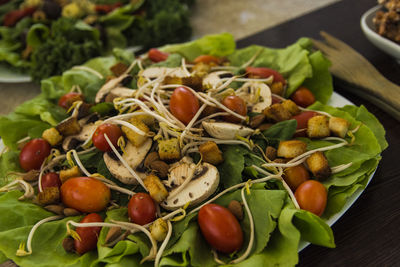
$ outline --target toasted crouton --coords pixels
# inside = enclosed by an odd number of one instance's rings
[[[63,138],[57,130],[56,128],[49,128],[51,129],[46,129],[42,134],[42,138],[48,142],[51,146],[54,146],[60,143],[61,142]]]
[[[348,131],[349,126],[349,122],[345,119],[337,117],[331,117],[329,120],[329,128],[332,134],[339,137],[344,138],[346,135]]]
[[[223,162],[224,160],[222,154],[222,153],[215,142],[209,141],[205,143],[201,145],[200,145],[199,149],[200,153],[202,156],[203,161],[214,165],[217,165]]]
[[[128,67],[125,63],[119,62],[114,65],[110,67],[111,72],[117,77],[118,77],[123,74],[124,74],[125,71],[128,70],[129,65]]]
[[[265,108],[263,112],[267,119],[277,122],[278,122],[290,119],[292,116],[290,112],[286,109],[279,103],[277,103]]]
[[[76,117],[72,117],[68,118],[59,123],[56,127],[57,130],[61,135],[66,136],[78,134],[81,130],[81,126],[80,126]]]
[[[42,205],[47,205],[59,202],[60,198],[60,192],[58,187],[46,187],[48,188],[44,188],[43,191],[38,193],[37,197],[37,201]]]
[[[197,76],[202,77],[203,77],[209,73],[211,69],[211,66],[202,62],[195,64],[192,69],[192,71],[196,73]]]
[[[297,105],[296,103],[291,100],[286,100],[281,103],[281,104],[284,108],[290,112],[292,116],[299,114],[301,111]]]
[[[166,76],[164,79],[164,84],[179,84],[187,86],[193,89],[198,91],[202,89],[202,79],[200,76],[196,75],[195,76],[185,77]]]
[[[83,176],[78,166],[73,166],[72,168],[64,170],[61,170],[59,174],[60,179],[62,183],[63,183],[70,178]]]
[[[293,158],[298,156],[306,152],[307,145],[305,142],[298,140],[289,140],[287,141],[282,141],[280,142],[278,147],[277,154],[278,157],[289,158]]]
[[[309,119],[307,123],[307,136],[311,138],[319,138],[328,137],[330,134],[328,118],[326,116],[322,115],[318,115]]]
[[[274,94],[280,95],[282,96],[284,91],[284,87],[282,83],[283,82],[273,82],[270,86],[271,92]]]
[[[143,181],[144,184],[148,190],[150,195],[155,201],[159,203],[163,201],[168,196],[168,192],[165,187],[163,183],[161,181],[156,175],[150,174]]]
[[[277,156],[277,152],[276,148],[275,148],[271,146],[267,146],[265,151],[265,155],[268,159],[273,161],[274,160],[275,160]]]
[[[319,180],[329,177],[331,174],[331,169],[328,164],[328,160],[327,159],[323,153],[319,151],[318,151],[314,153],[306,160],[308,167],[315,177]]]
[[[180,159],[181,155],[180,154],[180,149],[179,142],[177,138],[171,138],[171,139],[159,141],[158,148],[159,148],[158,152],[161,160],[176,160]]]
[[[134,146],[139,147],[148,139],[148,135],[142,135],[136,132],[125,126],[122,126],[121,128],[123,132],[126,136],[127,138]],[[142,121],[134,117],[132,117],[129,121],[132,125],[141,130],[147,134],[150,130],[146,124]]]

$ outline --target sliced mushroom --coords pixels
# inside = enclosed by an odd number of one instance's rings
[[[116,78],[112,79],[105,83],[97,93],[95,99],[95,103],[99,103],[99,102],[103,101],[106,96],[110,91],[118,86],[125,78],[129,76],[128,74],[124,74]]]
[[[122,158],[127,162],[130,167],[134,170],[138,167],[145,158],[152,145],[152,139],[148,138],[140,147],[135,147],[132,143],[128,142],[125,148],[125,152],[123,153]],[[122,162],[117,159],[115,159],[108,154],[109,153],[104,153],[103,158],[108,169],[113,176],[122,182],[126,184],[137,184],[137,181],[133,175],[125,167]],[[141,174],[137,172],[139,176],[143,175],[143,180],[146,176],[145,174]]]
[[[186,77],[188,76],[186,72],[181,68],[177,68],[159,67],[152,67],[146,69],[140,73],[139,72],[139,76],[146,77],[144,78],[152,79],[167,75],[167,74],[172,77]]]
[[[180,161],[175,163],[170,166],[168,177],[168,180],[163,183],[169,188],[173,188],[182,184],[186,178],[190,175],[192,171],[195,167],[196,166],[191,158],[187,156],[184,156]]]
[[[200,203],[205,200],[214,193],[218,186],[220,177],[218,171],[216,167],[210,164],[206,163],[202,163],[199,167],[196,168],[195,173],[191,181],[182,189],[178,187],[172,190],[169,195],[173,197],[168,197],[165,201],[161,203],[162,207],[168,210],[174,210],[184,206],[185,204],[190,203],[189,206],[192,206]],[[174,192],[176,189],[181,191],[175,195]]]
[[[202,124],[203,127],[209,135],[213,137],[218,139],[229,140],[236,139],[237,136],[246,137],[252,134],[254,131],[253,129],[243,126],[243,125],[224,122],[211,122],[203,121]]]
[[[223,84],[223,82],[222,77],[230,75],[231,77],[232,73],[228,71],[215,71],[217,72],[212,72],[207,75],[203,80],[203,86],[206,88],[216,88],[221,85]]]
[[[64,139],[62,144],[63,150],[68,151],[75,148],[81,143],[85,141],[90,137],[97,127],[94,123],[91,123],[84,125],[81,130],[78,134],[69,136]]]
[[[262,113],[265,108],[270,106],[272,102],[271,91],[269,87],[265,83],[250,81],[252,82],[246,82],[242,87],[237,90],[237,95],[244,99],[248,105],[252,105],[252,112]]]

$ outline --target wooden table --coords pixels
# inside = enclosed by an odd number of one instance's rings
[[[400,163],[398,159],[400,154],[400,124],[389,115],[376,107],[374,103],[368,102],[343,89],[339,82],[335,80],[335,90],[339,93],[358,105],[365,105],[380,121],[386,129],[386,137],[390,147],[382,153],[382,159],[376,172],[371,182],[358,200],[332,228],[335,236],[336,249],[329,249],[311,245],[300,253],[300,261],[299,266],[400,266],[400,192]],[[344,0],[268,30],[266,30],[242,40],[238,44],[240,48],[251,44],[257,44],[274,47],[283,47],[295,42],[298,38],[303,36],[319,38],[319,32],[323,30],[344,41],[362,54],[385,76],[396,84],[400,84],[400,65],[391,58],[370,44],[361,31],[360,24],[361,15],[376,4],[376,0]]]
[[[353,102],[358,105],[364,105],[379,119],[386,129],[389,146],[382,154],[382,160],[370,184],[358,200],[333,227],[337,249],[328,249],[312,245],[301,251],[299,266],[398,266],[400,262],[400,230],[400,195],[398,191],[400,187],[400,163],[398,159],[400,152],[400,124],[373,104],[351,94],[336,83],[335,90]],[[257,44],[275,47],[284,47],[294,42],[300,37],[306,36],[315,38],[319,38],[319,31],[324,30],[347,43],[364,55],[372,63],[389,79],[400,85],[400,66],[391,58],[370,44],[361,32],[359,21],[362,14],[376,4],[376,0],[344,0],[340,2],[278,26],[261,32],[239,41],[238,46],[242,47],[252,44]]]

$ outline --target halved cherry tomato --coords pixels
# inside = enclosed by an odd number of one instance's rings
[[[169,54],[161,51],[155,48],[153,48],[149,50],[148,55],[149,59],[154,62],[159,62],[167,60]]]
[[[77,210],[83,212],[98,212],[104,210],[108,204],[111,196],[110,189],[102,182],[93,178],[87,177],[74,177],[76,178],[71,178],[64,182],[61,187],[61,195],[62,203],[66,206]]]
[[[41,138],[37,138],[30,141],[23,147],[20,153],[19,157],[19,161],[20,165],[25,171],[29,171],[34,169],[39,170],[43,162],[49,155],[51,150],[51,146],[48,142]]]
[[[80,241],[75,239],[74,242],[75,251],[79,254],[81,255],[89,251],[94,250],[97,246],[98,237],[100,233],[101,229],[101,227],[96,226],[98,227],[78,227],[77,226],[76,231],[79,236],[81,240]],[[103,222],[102,218],[99,214],[95,213],[91,213],[87,215],[79,222],[82,223],[86,223]]]
[[[44,189],[50,187],[56,187],[60,188],[60,187],[62,184],[58,174],[54,172],[50,172],[45,174],[44,174],[41,180],[41,185],[43,190]]]
[[[128,213],[129,217],[132,222],[140,225],[144,225],[149,223],[155,220],[156,216],[156,208],[155,204],[153,200],[149,194],[140,192],[132,196],[128,204]]]
[[[195,95],[188,89],[184,87],[177,87],[174,91],[170,99],[170,104],[169,108],[171,112],[176,118],[182,122],[187,125],[192,119],[195,115],[199,109],[199,102]]]
[[[220,63],[220,59],[217,57],[210,55],[200,55],[194,59],[194,63],[196,63],[196,64],[201,62],[207,64],[213,63],[218,64]]]
[[[60,106],[66,109],[69,109],[75,101],[79,101],[79,100],[83,101],[84,99],[84,98],[83,94],[75,92],[71,92],[64,95],[59,99],[58,104]]]
[[[122,136],[122,132],[119,126],[112,124],[106,123],[97,127],[97,128],[95,132],[92,137],[92,141],[95,147],[104,152],[108,152],[112,150],[112,149],[108,143],[104,136],[105,133],[115,148],[117,145],[118,139]]]
[[[231,110],[239,114],[239,115],[246,116],[247,114],[247,109],[245,101],[241,98],[237,96],[227,96],[222,100],[222,104]],[[241,119],[232,115],[223,116],[225,120],[233,123],[237,123],[241,122]]]
[[[271,76],[272,74],[273,78],[273,82],[281,82],[284,86],[286,83],[286,81],[282,75],[282,74],[277,71],[276,70],[264,67],[246,67],[245,71],[249,74],[260,78],[267,78]]]
[[[309,180],[304,182],[296,189],[295,193],[295,197],[297,201],[300,206],[300,208],[311,212],[318,216],[322,215],[325,209],[327,201],[327,191],[323,184],[317,181],[313,180]]]
[[[98,13],[102,14],[106,14],[112,11],[117,8],[122,6],[122,4],[121,2],[117,2],[113,4],[105,4],[95,5],[95,11]]]
[[[226,208],[222,206],[215,204],[205,204],[200,210],[198,216],[198,223],[203,236],[210,245],[217,250],[224,253],[231,253],[237,251],[242,247],[243,241],[243,233],[240,225],[238,221],[234,215]]]
[[[305,87],[301,87],[297,89],[290,97],[298,106],[304,107],[304,108],[309,106],[315,102],[315,97],[311,91]]]
[[[301,184],[309,179],[310,177],[308,170],[304,167],[305,166],[301,164],[296,166],[290,167],[285,169],[284,174],[284,179],[291,189],[291,190],[295,191],[298,187]]]

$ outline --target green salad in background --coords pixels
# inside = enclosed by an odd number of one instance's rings
[[[93,57],[110,54],[113,48],[139,47],[146,49],[169,43],[183,42],[189,39],[191,35],[191,28],[189,22],[189,7],[194,1],[178,0],[65,0],[12,0],[0,2],[0,62],[20,72],[28,73],[35,82],[54,75],[59,75],[64,71],[72,67],[83,63]]]
[[[73,68],[41,81],[41,94],[17,107],[10,115],[0,117],[0,135],[6,147],[0,158],[0,188],[19,178],[23,170],[19,163],[20,141],[42,137],[44,131],[54,128],[71,116],[60,104],[59,100],[73,89],[79,88],[91,115],[95,114],[102,120],[131,112],[127,103],[147,100],[137,95],[135,100],[119,97],[106,101],[98,94],[103,91],[113,92],[106,87],[121,77],[118,87],[131,91],[132,96],[145,85],[158,82],[156,76],[148,78],[144,74],[147,69],[159,70],[171,73],[176,70],[206,65],[206,75],[221,69],[228,70],[230,74],[223,73],[219,78],[224,82],[230,82],[229,87],[220,92],[225,97],[238,94],[246,81],[253,82],[261,77],[248,77],[249,67],[274,69],[285,78],[279,85],[285,87],[274,104],[279,106],[283,97],[291,98],[300,87],[307,87],[315,98],[315,103],[301,112],[315,112],[347,121],[349,132],[341,140],[347,144],[324,152],[329,165],[337,170],[320,181],[327,192],[327,203],[322,215],[318,216],[309,211],[297,208],[284,182],[278,179],[252,183],[264,177],[270,170],[263,151],[268,147],[277,147],[282,142],[295,140],[306,144],[308,151],[336,145],[339,137],[325,138],[311,138],[299,135],[298,121],[286,118],[263,129],[256,126],[249,137],[235,135],[234,142],[222,142],[217,145],[224,160],[215,164],[219,174],[219,185],[207,200],[226,190],[231,190],[212,202],[225,207],[234,201],[241,203],[245,194],[246,204],[240,224],[243,234],[243,244],[240,250],[226,254],[218,252],[219,262],[199,226],[200,217],[195,209],[198,205],[186,207],[185,215],[173,222],[171,235],[159,261],[159,266],[213,266],[233,261],[247,252],[247,257],[234,265],[245,266],[293,266],[297,264],[299,243],[303,241],[331,248],[335,247],[334,236],[326,221],[343,208],[348,199],[359,189],[365,188],[380,159],[380,154],[388,145],[385,139],[385,130],[376,118],[363,106],[332,107],[327,104],[333,92],[332,79],[328,69],[329,61],[318,51],[312,51],[310,39],[304,38],[283,49],[273,49],[256,45],[238,49],[231,34],[208,35],[193,42],[164,46],[155,51],[156,56],[148,54],[139,57],[141,64],[132,64],[135,58],[132,52],[116,48],[111,56],[91,59],[81,66]],[[65,252],[62,241],[68,236],[67,221],[79,222],[84,216],[62,217],[42,224],[36,229],[32,241],[32,255],[16,256],[17,249],[23,249],[33,225],[55,214],[29,200],[18,200],[24,193],[19,191],[5,190],[0,195],[0,263],[9,259],[21,266],[148,266],[155,265],[153,261],[140,262],[151,253],[152,244],[143,232],[128,235],[122,240],[112,246],[104,246],[110,228],[103,226],[98,237],[97,249],[81,255]],[[93,149],[79,156],[80,163],[91,173],[97,173],[124,189],[145,192],[142,187],[124,184],[111,173],[106,163],[103,150]],[[115,207],[99,213],[105,222],[129,222],[127,209],[128,197],[121,193],[112,192],[111,197]],[[248,129],[254,117],[269,113],[253,109],[247,116],[248,121],[232,123]],[[167,88],[187,83],[199,85],[193,77],[187,80],[172,76],[172,81],[164,84]],[[61,161],[55,168],[57,172],[68,167],[71,159]],[[274,88],[277,77],[259,80]],[[164,134],[172,136],[184,134],[167,127]],[[91,32],[86,24],[76,23],[74,27]],[[156,123],[152,132],[161,131],[161,141],[163,124]],[[215,87],[205,88],[201,95],[204,99]],[[193,158],[197,163],[203,160],[194,149]],[[154,106],[149,111],[165,116]],[[218,65],[209,60],[214,58],[221,60]],[[61,26],[63,19],[52,24]],[[122,66],[123,71],[116,70],[115,66]],[[59,145],[54,145],[60,151],[64,151]],[[198,62],[199,56],[208,55]],[[249,242],[253,246],[246,252]],[[260,103],[260,95],[255,103]],[[261,94],[257,89],[255,95]],[[73,228],[69,222],[68,228]]]

